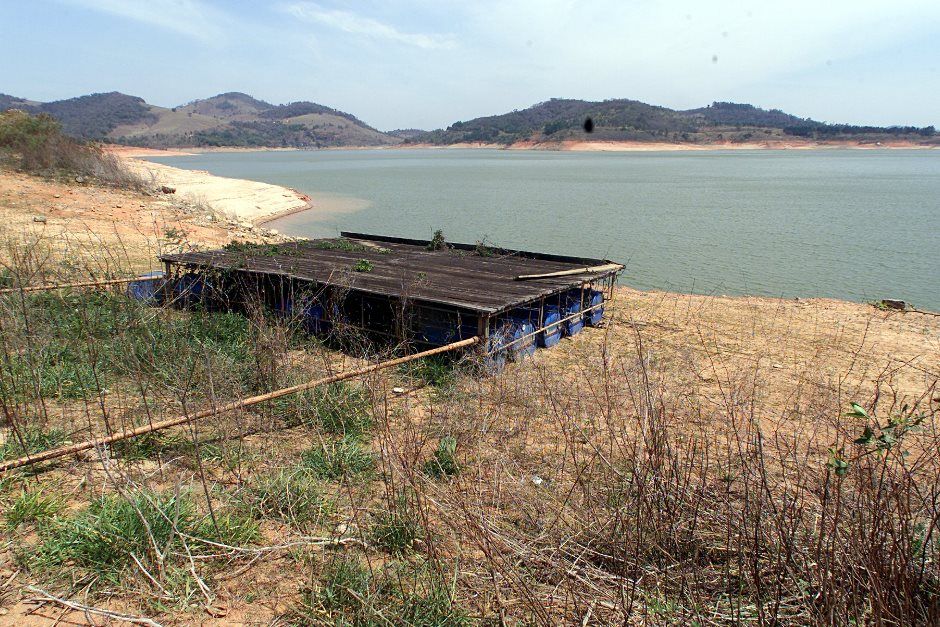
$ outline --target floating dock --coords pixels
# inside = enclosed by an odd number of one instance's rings
[[[556,255],[451,242],[435,246],[431,241],[344,232],[341,237],[274,244],[233,244],[222,249],[160,256],[166,268],[167,284],[179,302],[211,308],[235,308],[254,301],[301,320],[314,334],[351,329],[401,342],[437,346],[479,335],[490,353],[511,358],[533,353],[536,345],[552,346],[560,333],[576,333],[585,324],[598,324],[602,318],[604,302],[612,297],[614,281],[624,266],[609,260]]]

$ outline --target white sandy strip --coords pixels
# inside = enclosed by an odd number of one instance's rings
[[[205,203],[229,218],[256,223],[265,221],[273,216],[289,214],[309,208],[309,198],[287,187],[240,179],[221,177],[199,170],[186,170],[151,162],[130,158],[125,161],[131,169],[147,180],[152,180],[156,185],[174,188],[177,195],[192,202]]]

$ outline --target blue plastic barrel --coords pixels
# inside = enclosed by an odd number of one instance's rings
[[[558,307],[553,305],[546,305],[543,309],[543,313],[541,325],[545,329],[538,334],[537,338],[539,346],[546,348],[554,346],[560,342],[563,332],[562,324],[558,324],[562,317],[561,313]]]
[[[568,296],[565,300],[562,309],[562,318],[570,318],[563,323],[564,335],[571,336],[578,334],[583,328],[584,324],[583,316],[576,315],[582,310],[579,292]]]
[[[584,319],[585,323],[591,326],[595,326],[599,324],[603,317],[604,309],[603,305],[604,301],[604,292],[597,290],[591,290],[589,297],[589,307],[597,307],[585,313]]]
[[[520,317],[513,316],[506,322],[509,352],[510,356],[513,361],[520,361],[526,357],[534,355],[536,348],[535,326],[528,318],[519,316]]]
[[[204,302],[211,288],[211,283],[202,276],[194,273],[189,273],[181,276],[175,283],[173,287],[174,295],[177,301],[184,306],[192,306]]]
[[[329,328],[329,322],[325,318],[325,310],[319,302],[314,300],[304,302],[302,311],[296,311],[296,307],[293,299],[289,298],[279,303],[275,304],[275,311],[288,318],[298,315],[301,324],[306,332],[313,334],[318,334],[326,332]]]
[[[127,295],[133,299],[146,304],[159,304],[162,299],[162,289],[165,283],[165,273],[162,271],[155,271],[140,276],[138,279],[130,283],[127,288]]]
[[[422,323],[418,332],[418,340],[433,345],[444,345],[475,336],[477,332],[476,322],[472,323],[465,322],[457,326],[456,321],[437,320],[429,320]]]
[[[534,328],[541,329],[536,336],[536,345],[543,348],[555,346],[562,339],[562,326],[559,322],[562,317],[559,308],[554,305],[545,305],[540,312],[539,308],[533,307],[518,310],[512,315],[529,320]]]

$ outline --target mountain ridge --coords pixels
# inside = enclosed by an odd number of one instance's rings
[[[352,114],[310,101],[273,104],[241,92],[228,92],[169,108],[148,104],[144,99],[114,91],[43,103],[0,93],[0,111],[17,107],[32,113],[46,113],[59,120],[68,134],[85,139],[152,148],[221,147],[281,147],[304,148],[471,144],[476,145],[555,147],[571,141],[634,142],[715,145],[742,143],[778,143],[788,141],[851,141],[876,144],[886,140],[935,145],[937,136],[934,127],[893,126],[889,127],[832,124],[795,116],[776,109],[764,109],[750,104],[719,102],[693,109],[679,110],[628,99],[596,101],[554,98],[520,110],[459,121],[437,130],[403,129],[381,132]]]

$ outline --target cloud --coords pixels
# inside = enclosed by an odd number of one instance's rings
[[[325,8],[310,2],[298,2],[283,6],[286,12],[306,21],[319,23],[346,33],[395,42],[424,49],[452,49],[456,47],[456,41],[452,35],[402,32],[393,26],[347,11]]]
[[[225,24],[230,21],[224,13],[197,0],[62,0],[66,3],[173,31],[186,36],[207,42],[217,42],[225,38]]]

